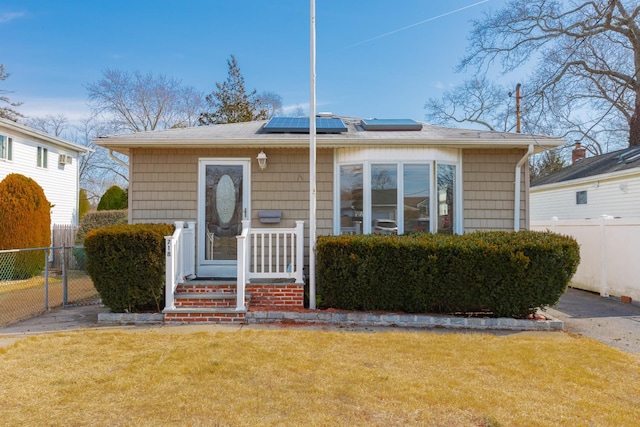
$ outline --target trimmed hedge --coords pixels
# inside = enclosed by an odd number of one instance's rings
[[[499,317],[523,317],[541,308],[555,304],[564,292],[579,263],[579,247],[574,238],[546,232],[521,231],[517,232],[477,232],[460,236],[423,234],[404,236],[350,236],[320,237],[317,244],[318,276],[318,292],[325,307],[353,310],[379,310],[415,313],[482,313]]]
[[[128,224],[128,210],[110,210],[108,211],[99,211],[87,212],[82,218],[80,222],[78,231],[76,235],[75,246],[82,246],[84,243],[84,239],[88,232],[94,229],[100,228],[112,225],[123,224]],[[78,248],[73,248],[73,255],[77,262],[78,268],[82,269],[86,269],[86,257],[84,249]]]
[[[150,310],[160,312],[164,307],[165,259],[165,243],[164,237],[172,234],[175,226],[167,224],[135,224],[133,225],[115,225],[92,230],[85,236],[84,243],[87,259],[87,271],[101,297],[104,304],[114,312],[138,312]]]
[[[6,176],[0,183],[0,249],[16,249],[49,247],[51,243],[51,204],[47,199],[43,189],[36,181],[23,175],[14,173]],[[4,279],[22,280],[38,275],[43,271],[45,264],[45,257],[41,251],[26,251],[7,256],[0,267]]]

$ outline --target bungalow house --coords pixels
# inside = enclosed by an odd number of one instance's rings
[[[236,291],[237,311],[246,310],[245,290],[252,295],[251,305],[288,304],[302,305],[303,268],[309,252],[310,166],[309,118],[275,118],[271,120],[106,136],[96,139],[94,143],[129,156],[129,218],[132,223],[159,222],[177,222],[176,234],[167,241],[168,265],[166,320],[225,321],[220,314],[202,308],[203,302],[187,295],[189,278],[228,278]],[[316,229],[318,235],[372,233],[377,220],[395,221],[398,235],[417,229],[429,232],[465,233],[475,230],[516,230],[528,227],[528,156],[565,142],[553,137],[437,127],[409,120],[359,119],[320,114],[316,120]],[[295,282],[285,291],[274,288],[277,280],[289,277]],[[259,283],[270,282],[260,289]]]
[[[531,209],[530,217],[532,221],[545,221],[555,217],[561,220],[586,219],[597,219],[604,215],[623,218],[640,218],[640,147],[632,147],[584,159],[584,150],[578,142],[572,153],[572,164],[560,170],[536,180],[531,184]]]
[[[33,179],[42,187],[47,199],[53,206],[51,210],[51,225],[78,225],[79,179],[79,158],[91,149],[61,139],[4,118],[0,118],[0,181],[12,173],[18,173]]]

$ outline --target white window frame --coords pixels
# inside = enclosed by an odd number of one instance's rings
[[[38,146],[37,149],[37,167],[40,168],[44,169],[48,169],[48,148],[42,146]]]
[[[0,160],[7,161],[13,161],[12,157],[13,153],[12,152],[13,138],[6,135],[0,135]]]
[[[338,236],[341,232],[340,215],[340,167],[350,165],[362,165],[363,177],[363,197],[362,234],[368,234],[372,233],[371,192],[371,166],[377,164],[393,164],[397,165],[396,171],[397,175],[397,215],[398,233],[406,234],[404,228],[404,212],[402,208],[404,195],[404,165],[429,165],[431,175],[429,208],[432,216],[437,214],[437,165],[451,165],[455,167],[454,210],[453,214],[454,222],[452,226],[454,234],[462,234],[464,220],[462,216],[463,212],[462,205],[463,201],[462,168],[461,153],[458,151],[457,161],[430,159],[419,160],[406,158],[402,159],[358,160],[339,161],[336,153],[334,164],[334,228],[333,233]],[[437,233],[438,221],[430,221],[430,233]]]

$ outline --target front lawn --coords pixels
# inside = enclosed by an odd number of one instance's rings
[[[289,329],[235,329],[222,332],[192,332],[187,328],[166,327],[146,330],[88,330],[31,337],[0,349],[0,425],[219,426],[412,426],[632,426],[640,420],[640,359],[588,339],[570,337],[565,333],[521,335],[458,334],[414,331],[359,332]]]

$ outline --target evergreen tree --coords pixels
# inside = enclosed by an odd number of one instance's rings
[[[109,210],[117,210],[126,209],[128,206],[128,196],[127,191],[122,189],[116,185],[114,185],[107,190],[100,200],[97,209],[98,211]]]
[[[231,54],[231,58],[227,61],[229,70],[227,80],[222,83],[216,83],[216,90],[206,96],[205,100],[209,107],[209,111],[200,113],[199,122],[202,125],[245,122],[266,119],[267,117],[267,110],[257,96],[255,88],[250,94],[245,91],[245,87],[244,78],[241,73],[235,56]]]
[[[79,194],[79,206],[78,219],[81,220],[87,212],[89,212],[91,208],[91,206],[87,196],[87,193],[85,189],[80,189]]]

